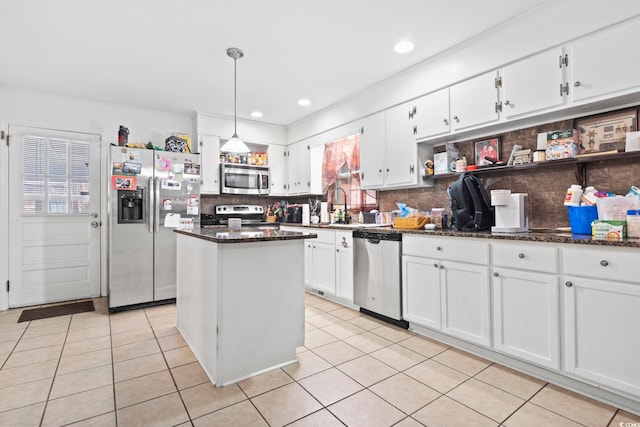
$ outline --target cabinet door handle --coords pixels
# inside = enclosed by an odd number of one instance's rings
[[[459,122],[459,119],[457,115],[452,118],[457,122]]]
[[[607,260],[601,260],[600,262],[601,266],[605,267],[609,265],[609,264]]]
[[[494,272],[493,275],[495,277],[499,277],[499,273],[498,272]]]
[[[510,101],[509,100],[505,100],[504,105],[510,105]]]
[[[417,125],[414,125],[413,128],[413,135],[417,135]]]
[[[436,263],[433,264],[434,268],[438,268],[438,264]]]
[[[575,87],[579,87],[581,84],[581,82],[579,81],[575,81],[577,82],[574,82],[573,86]]]
[[[339,248],[338,249],[337,247],[336,252],[339,252]]]
[[[437,251],[441,251],[442,249],[442,247],[441,246],[437,246],[436,249]]]
[[[443,119],[443,121],[445,125],[449,125],[449,123],[448,119],[444,118],[446,119]]]
[[[567,281],[566,283],[565,281],[565,286],[568,287],[572,287],[573,285],[573,283],[569,281]]]
[[[525,256],[523,253],[519,253],[518,256],[521,260],[522,259],[526,257]]]
[[[440,270],[441,269],[444,269],[446,267],[443,265],[439,265]]]

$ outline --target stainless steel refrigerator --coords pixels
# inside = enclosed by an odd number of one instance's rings
[[[109,215],[108,263],[109,309],[115,311],[147,304],[156,304],[176,300],[176,239],[175,228],[199,230],[200,206],[200,155],[110,146]]]

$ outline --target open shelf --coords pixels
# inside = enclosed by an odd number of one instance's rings
[[[460,176],[462,173],[473,174],[480,174],[498,172],[527,170],[559,166],[576,165],[576,177],[585,187],[586,183],[586,174],[584,165],[595,162],[621,160],[627,159],[640,158],[640,151],[632,151],[630,152],[625,152],[596,155],[591,155],[567,159],[514,165],[493,166],[480,168],[475,170],[458,173],[454,172],[443,174],[423,176],[424,181],[452,178]]]

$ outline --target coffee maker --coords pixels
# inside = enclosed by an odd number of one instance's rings
[[[501,233],[507,233],[528,232],[528,211],[527,202],[528,194],[524,193],[513,193],[509,190],[491,190],[491,205],[495,207],[495,224],[491,229],[492,232]]]

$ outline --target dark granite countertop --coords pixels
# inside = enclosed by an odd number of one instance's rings
[[[491,233],[490,231],[476,232],[463,232],[446,229],[426,230],[409,230],[395,229],[390,226],[380,227],[369,225],[363,227],[356,224],[351,225],[319,224],[313,224],[308,226],[304,226],[300,224],[281,224],[285,226],[339,230],[363,230],[379,232],[399,233],[417,235],[422,235],[477,238],[507,240],[531,241],[540,242],[582,244],[598,246],[608,246],[640,248],[640,239],[632,238],[627,238],[620,241],[604,240],[594,239],[589,235],[572,234],[569,228],[547,229],[533,229],[529,232],[525,233]]]
[[[202,228],[198,231],[191,232],[180,230],[173,230],[177,233],[198,238],[216,243],[234,243],[263,242],[289,240],[295,240],[313,238],[318,236],[311,231],[308,233],[290,232],[274,228],[252,228],[244,227],[239,230],[231,230],[223,225],[218,227],[212,227]]]

